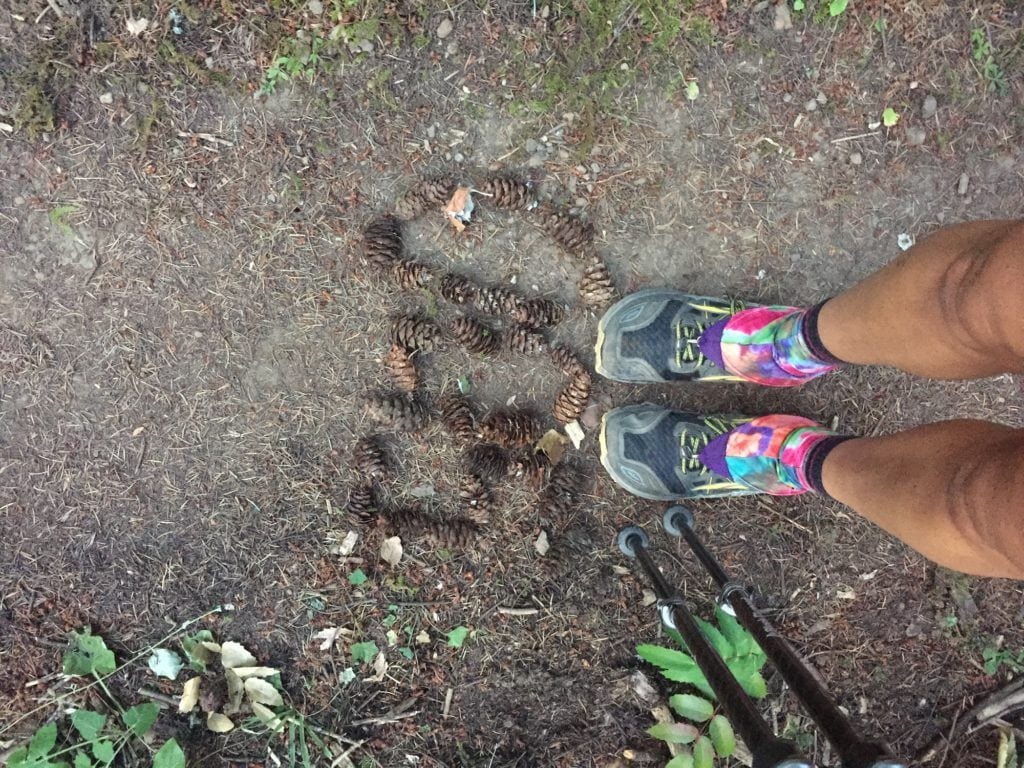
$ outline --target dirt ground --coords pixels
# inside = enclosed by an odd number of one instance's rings
[[[450,550],[412,543],[394,570],[377,557],[378,532],[368,532],[349,559],[332,553],[352,524],[344,513],[351,444],[373,430],[364,395],[382,384],[391,315],[439,307],[431,291],[401,292],[358,257],[358,234],[370,214],[386,210],[420,176],[441,171],[476,180],[492,169],[512,170],[591,221],[621,293],[650,284],[794,305],[825,299],[893,258],[901,234],[919,238],[958,220],[1019,216],[1024,203],[1023,12],[1014,2],[853,2],[836,19],[812,0],[799,14],[761,3],[418,2],[9,0],[0,11],[0,575],[0,727],[31,709],[54,679],[67,630],[90,623],[122,658],[220,603],[235,609],[208,625],[283,669],[287,692],[313,723],[363,744],[351,757],[361,766],[615,765],[627,749],[640,765],[664,763],[667,752],[646,734],[651,707],[634,692],[635,646],[660,636],[641,581],[613,547],[615,530],[631,521],[657,531],[662,507],[629,498],[601,474],[593,431],[575,457],[595,479],[578,522],[589,530],[593,549],[556,580],[543,577],[533,545],[539,532],[531,491],[511,482],[499,486],[500,511],[478,543]],[[829,499],[734,499],[694,505],[703,535],[728,566],[746,580],[866,732],[881,735],[908,758],[950,728],[973,701],[1002,686],[1013,669],[983,672],[983,648],[1024,649],[1024,592],[1018,584],[944,572]],[[966,383],[929,382],[883,369],[847,369],[792,392],[737,386],[633,387],[598,381],[591,398],[602,406],[647,400],[693,409],[801,413],[867,435],[946,418],[975,417],[1021,426],[1022,383],[1009,377]],[[553,334],[591,361],[596,315],[576,305],[580,267],[521,215],[485,211],[458,237],[434,212],[409,224],[408,248],[424,261],[573,305]],[[508,353],[489,359],[446,346],[425,361],[429,393],[466,376],[482,411],[515,399],[546,412],[562,380],[554,367]],[[415,435],[384,430],[400,476],[391,492],[399,502],[418,495],[441,515],[455,513],[458,470],[453,443],[435,424]],[[265,739],[208,733],[169,711],[160,719],[196,765],[268,764]],[[383,682],[339,682],[350,661],[345,643],[323,652],[312,634],[337,625],[388,650]],[[829,754],[779,680],[769,676],[768,716],[824,764]],[[683,548],[659,536],[666,572],[705,610],[714,594]],[[997,737],[992,729],[956,739],[931,765],[993,766]],[[277,86],[260,89],[277,57],[299,58],[317,38],[324,46]],[[427,631],[408,659],[387,644],[390,623],[412,636]],[[117,683],[126,697],[155,680],[140,673]],[[457,625],[474,631],[459,650],[444,641]],[[894,127],[877,126],[887,106],[901,115]],[[357,566],[369,577],[359,586],[348,579]]]

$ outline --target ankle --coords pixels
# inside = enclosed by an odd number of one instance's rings
[[[811,491],[825,495],[821,474],[825,458],[835,446],[849,438],[841,436],[809,419],[787,415],[770,415],[751,420],[711,441],[701,454],[701,461],[715,472],[758,491],[774,495],[792,495]]]
[[[781,306],[753,307],[736,313],[730,317],[709,327],[700,337],[700,347],[705,356],[721,368],[742,379],[768,386],[796,386],[841,366],[842,362],[828,351],[822,342],[818,330],[818,316],[824,302],[807,309]]]

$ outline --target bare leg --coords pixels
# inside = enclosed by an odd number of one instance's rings
[[[822,480],[827,492],[940,565],[976,575],[1024,579],[1024,431],[979,421],[957,420],[928,425],[889,436],[849,440],[831,450],[824,462]]]
[[[1024,373],[1024,222],[994,221],[964,224],[939,231],[857,285],[827,302],[819,315],[818,328],[823,344],[837,357],[849,363],[890,365],[914,374],[935,378],[966,379],[1006,373]]]
[[[826,347],[839,358],[854,363],[890,365],[915,374],[937,378],[962,379],[1024,371],[1024,222],[977,222],[942,230],[913,248],[891,264],[824,305],[819,318],[819,332]],[[1024,578],[1024,430],[975,421],[952,421],[924,426],[890,436],[849,440],[830,450],[824,462],[821,479],[828,493],[937,563],[972,574]]]

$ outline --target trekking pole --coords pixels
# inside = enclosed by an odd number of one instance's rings
[[[663,517],[663,526],[670,535],[683,538],[721,590],[719,601],[727,603],[741,625],[749,631],[840,756],[842,768],[907,768],[904,763],[892,759],[888,749],[883,743],[866,740],[855,732],[848,719],[834,701],[814,670],[753,604],[745,587],[735,582],[701,542],[694,530],[693,513],[688,509],[679,505],[668,508]]]
[[[776,736],[758,711],[752,700],[742,688],[711,644],[705,639],[683,599],[669,584],[654,562],[649,550],[649,537],[643,529],[637,526],[628,526],[619,531],[618,544],[623,554],[637,561],[653,584],[658,601],[658,612],[663,625],[681,634],[696,663],[703,673],[726,715],[752,754],[752,768],[814,768],[798,752],[794,743]]]

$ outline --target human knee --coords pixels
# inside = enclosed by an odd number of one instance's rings
[[[948,264],[940,279],[938,301],[948,329],[958,343],[989,353],[1008,356],[1008,370],[1024,369],[1024,253],[1024,221],[1011,222],[969,245]]]
[[[972,455],[965,455],[957,470],[953,473],[945,490],[945,499],[952,523],[960,535],[980,549],[989,551],[1002,557],[1010,570],[1005,574],[1024,579],[1024,429],[1015,429],[988,441],[983,450]]]

